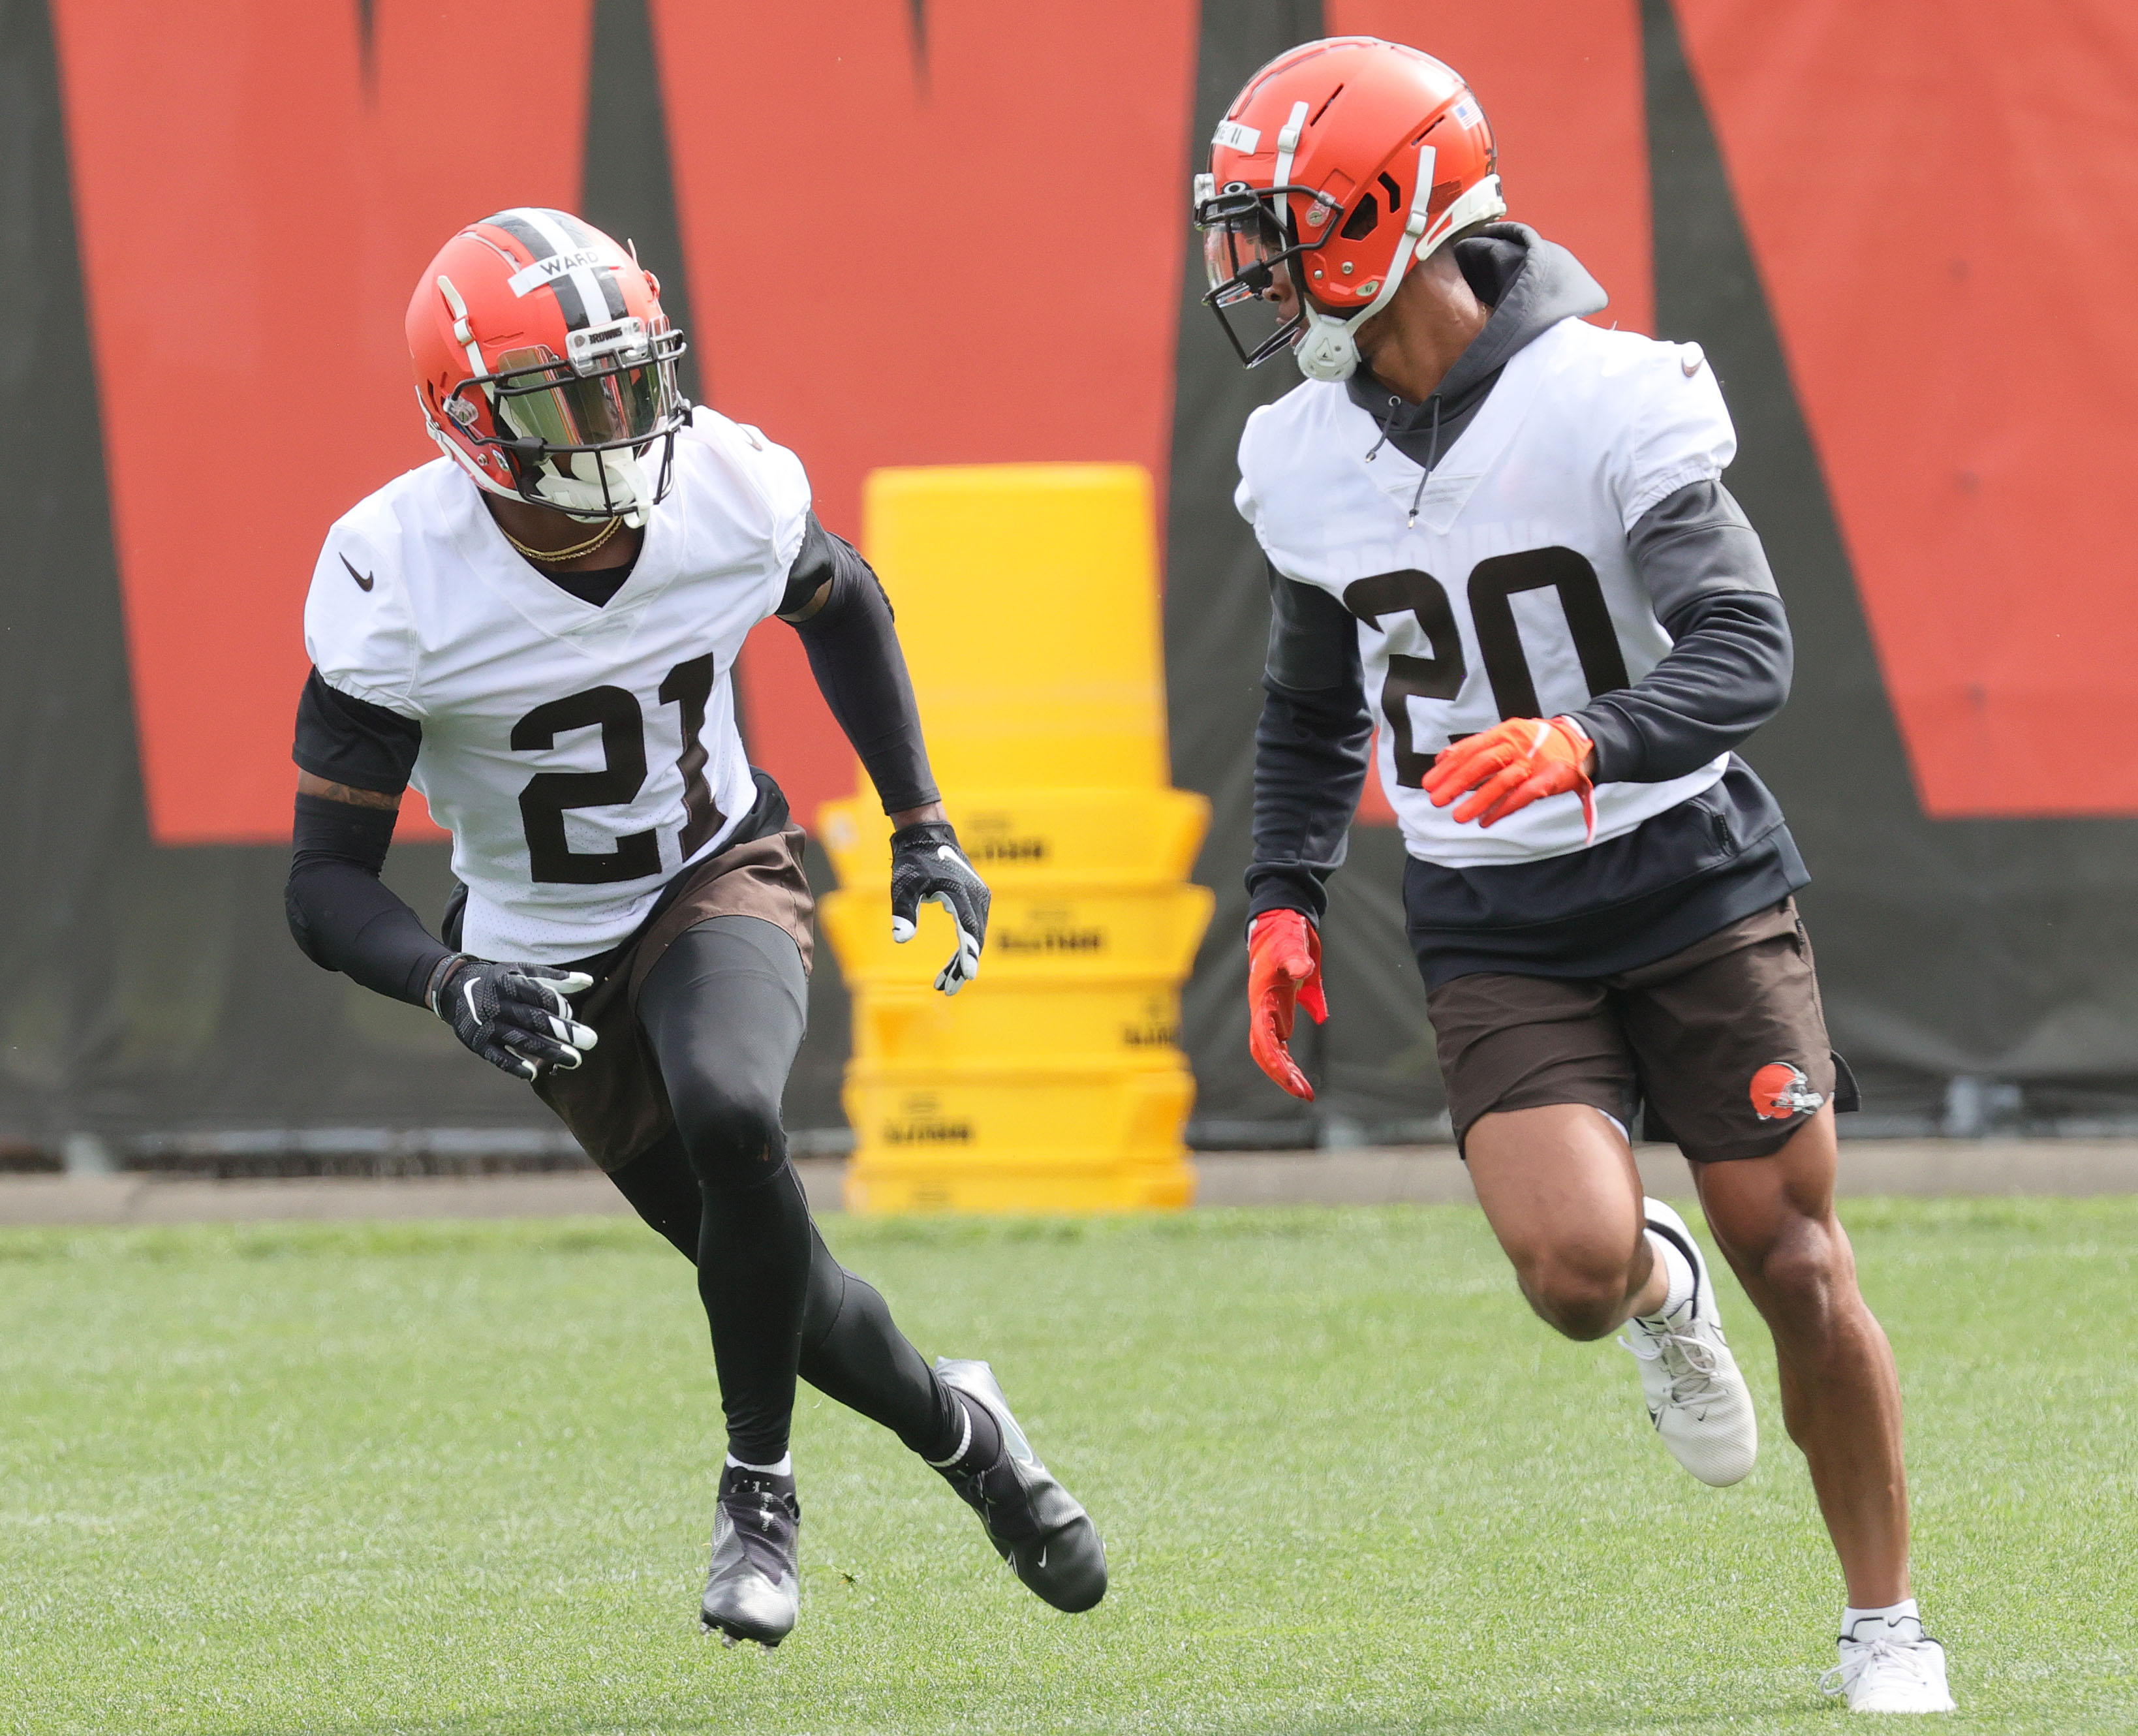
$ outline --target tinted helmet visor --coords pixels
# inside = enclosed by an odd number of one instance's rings
[[[520,438],[537,440],[552,451],[644,445],[666,429],[680,408],[673,364],[684,349],[681,335],[672,329],[649,335],[636,319],[617,323],[636,331],[596,330],[589,344],[578,341],[590,334],[574,331],[572,356],[561,358],[544,344],[512,350],[500,355],[491,382],[500,421]]]

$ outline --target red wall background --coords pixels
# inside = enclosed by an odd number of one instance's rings
[[[930,0],[924,78],[904,6],[847,4],[777,10],[655,0],[654,12],[685,244],[713,402],[726,414],[759,424],[805,457],[827,525],[858,541],[862,478],[878,466],[975,461],[1129,460],[1166,477],[1187,196],[1184,177],[1198,8],[1187,0],[1093,0],[1076,7],[1004,7],[988,0]],[[742,686],[753,757],[777,776],[806,824],[823,797],[854,792],[857,763],[816,692],[795,635],[773,622],[760,627],[744,652]],[[974,598],[1017,631],[1015,597]]]
[[[1935,815],[2138,813],[2138,605],[2120,514],[2138,369],[2119,299],[2138,266],[2138,15],[2101,0],[2056,0],[2015,18],[1989,1],[1680,0],[1681,21],[1843,529],[1926,811]],[[166,844],[286,838],[302,595],[326,524],[429,448],[411,404],[399,323],[414,275],[454,227],[502,205],[578,201],[591,0],[527,0],[504,31],[495,7],[379,0],[369,76],[352,8],[240,1],[54,0],[151,829]],[[932,0],[924,76],[905,7],[854,0],[788,11],[655,0],[652,7],[700,349],[715,403],[803,452],[828,524],[856,534],[860,478],[881,463],[1125,458],[1166,471],[1198,7],[1176,0],[1045,9]],[[1574,248],[1613,295],[1608,319],[1644,329],[1653,308],[1638,14],[1633,0],[1516,0],[1470,12],[1399,0],[1330,0],[1329,28],[1404,37],[1464,70],[1493,116],[1514,213]],[[754,754],[786,783],[802,816],[853,775],[788,635],[768,629],[745,654],[744,699]],[[465,43],[485,70],[481,90],[439,78],[439,41]],[[492,91],[511,92],[510,149],[469,148],[489,134]]]
[[[1935,817],[2138,813],[2138,575],[2123,508],[2137,451],[2138,357],[2128,310],[2138,264],[2138,9],[2111,0],[2054,0],[2020,7],[1988,0],[1679,0],[1682,37],[1711,115],[1847,544],[1924,809]]]
[[[509,32],[486,6],[379,4],[369,91],[353,7],[203,0],[180,7],[142,0],[56,0],[53,7],[151,831],[164,843],[266,841],[288,837],[294,700],[305,671],[300,611],[326,526],[364,495],[436,452],[415,413],[401,324],[415,277],[446,237],[471,217],[515,202],[571,203],[578,190],[592,0],[530,0]],[[514,115],[540,120],[515,131],[510,151],[453,147],[444,122],[481,127],[482,94],[440,81],[440,41],[478,45],[487,89],[512,91]],[[412,814],[403,836],[429,829]]]

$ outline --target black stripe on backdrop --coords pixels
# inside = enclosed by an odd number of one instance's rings
[[[0,337],[0,461],[22,510],[12,517],[10,558],[0,563],[0,812],[8,817],[0,841],[0,948],[8,987],[0,1060],[0,1127],[6,1137],[48,1146],[77,1124],[118,1034],[110,1015],[116,963],[110,905],[121,866],[140,857],[145,833],[95,383],[89,348],[51,32],[44,4],[0,7],[0,154],[10,194],[0,208],[0,277],[12,311]]]
[[[704,334],[693,321],[690,280],[681,244],[663,97],[647,0],[595,0],[580,216],[620,242],[635,244],[641,263],[661,280],[663,311],[685,333],[691,346],[679,364],[680,388],[695,402],[711,390]]]
[[[1246,1045],[1243,870],[1248,856],[1253,732],[1259,711],[1268,617],[1262,560],[1252,534],[1232,508],[1237,436],[1250,412],[1293,388],[1300,376],[1287,358],[1245,371],[1205,306],[1199,251],[1192,246],[1183,272],[1166,532],[1165,642],[1174,781],[1211,798],[1213,822],[1193,877],[1217,892],[1217,909],[1184,999],[1182,1041],[1195,1066],[1199,1099],[1190,1139],[1202,1146],[1313,1143],[1316,1114],[1270,1085],[1248,1058]],[[1384,1029],[1413,1047],[1423,1029],[1423,996],[1378,956],[1374,934],[1386,929],[1400,874],[1400,851],[1387,833],[1355,833],[1350,868],[1339,877],[1326,928],[1333,1020],[1320,1031],[1302,1022],[1295,1047],[1319,1087],[1330,1085],[1324,1056],[1340,1057],[1347,1080],[1380,1048],[1362,1017],[1368,1008],[1394,1004]],[[1178,170],[1184,224],[1191,175],[1207,164],[1209,137],[1249,76],[1284,49],[1325,34],[1323,7],[1306,0],[1206,0],[1200,19],[1193,109],[1186,159]],[[1404,1093],[1375,1094],[1363,1105],[1340,1089],[1324,1090],[1316,1110],[1398,1119]],[[1438,1101],[1410,1092],[1428,1114]]]

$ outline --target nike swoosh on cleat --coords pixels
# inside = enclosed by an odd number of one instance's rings
[[[373,590],[376,576],[359,573],[344,554],[339,556],[345,568],[360,589],[368,593]]]

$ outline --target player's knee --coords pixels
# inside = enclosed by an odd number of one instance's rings
[[[1540,1256],[1524,1263],[1519,1272],[1521,1287],[1535,1313],[1563,1335],[1581,1342],[1604,1338],[1623,1321],[1628,1277],[1623,1261],[1615,1263],[1599,1251],[1569,1251]]]
[[[704,1185],[717,1187],[747,1187],[764,1181],[777,1173],[787,1155],[779,1100],[768,1094],[701,1080],[677,1092],[671,1088],[671,1106],[691,1163]]]
[[[1765,1251],[1759,1262],[1760,1280],[1771,1308],[1795,1337],[1820,1336],[1828,1330],[1854,1293],[1853,1269],[1844,1244],[1814,1221],[1805,1218],[1792,1224]]]

